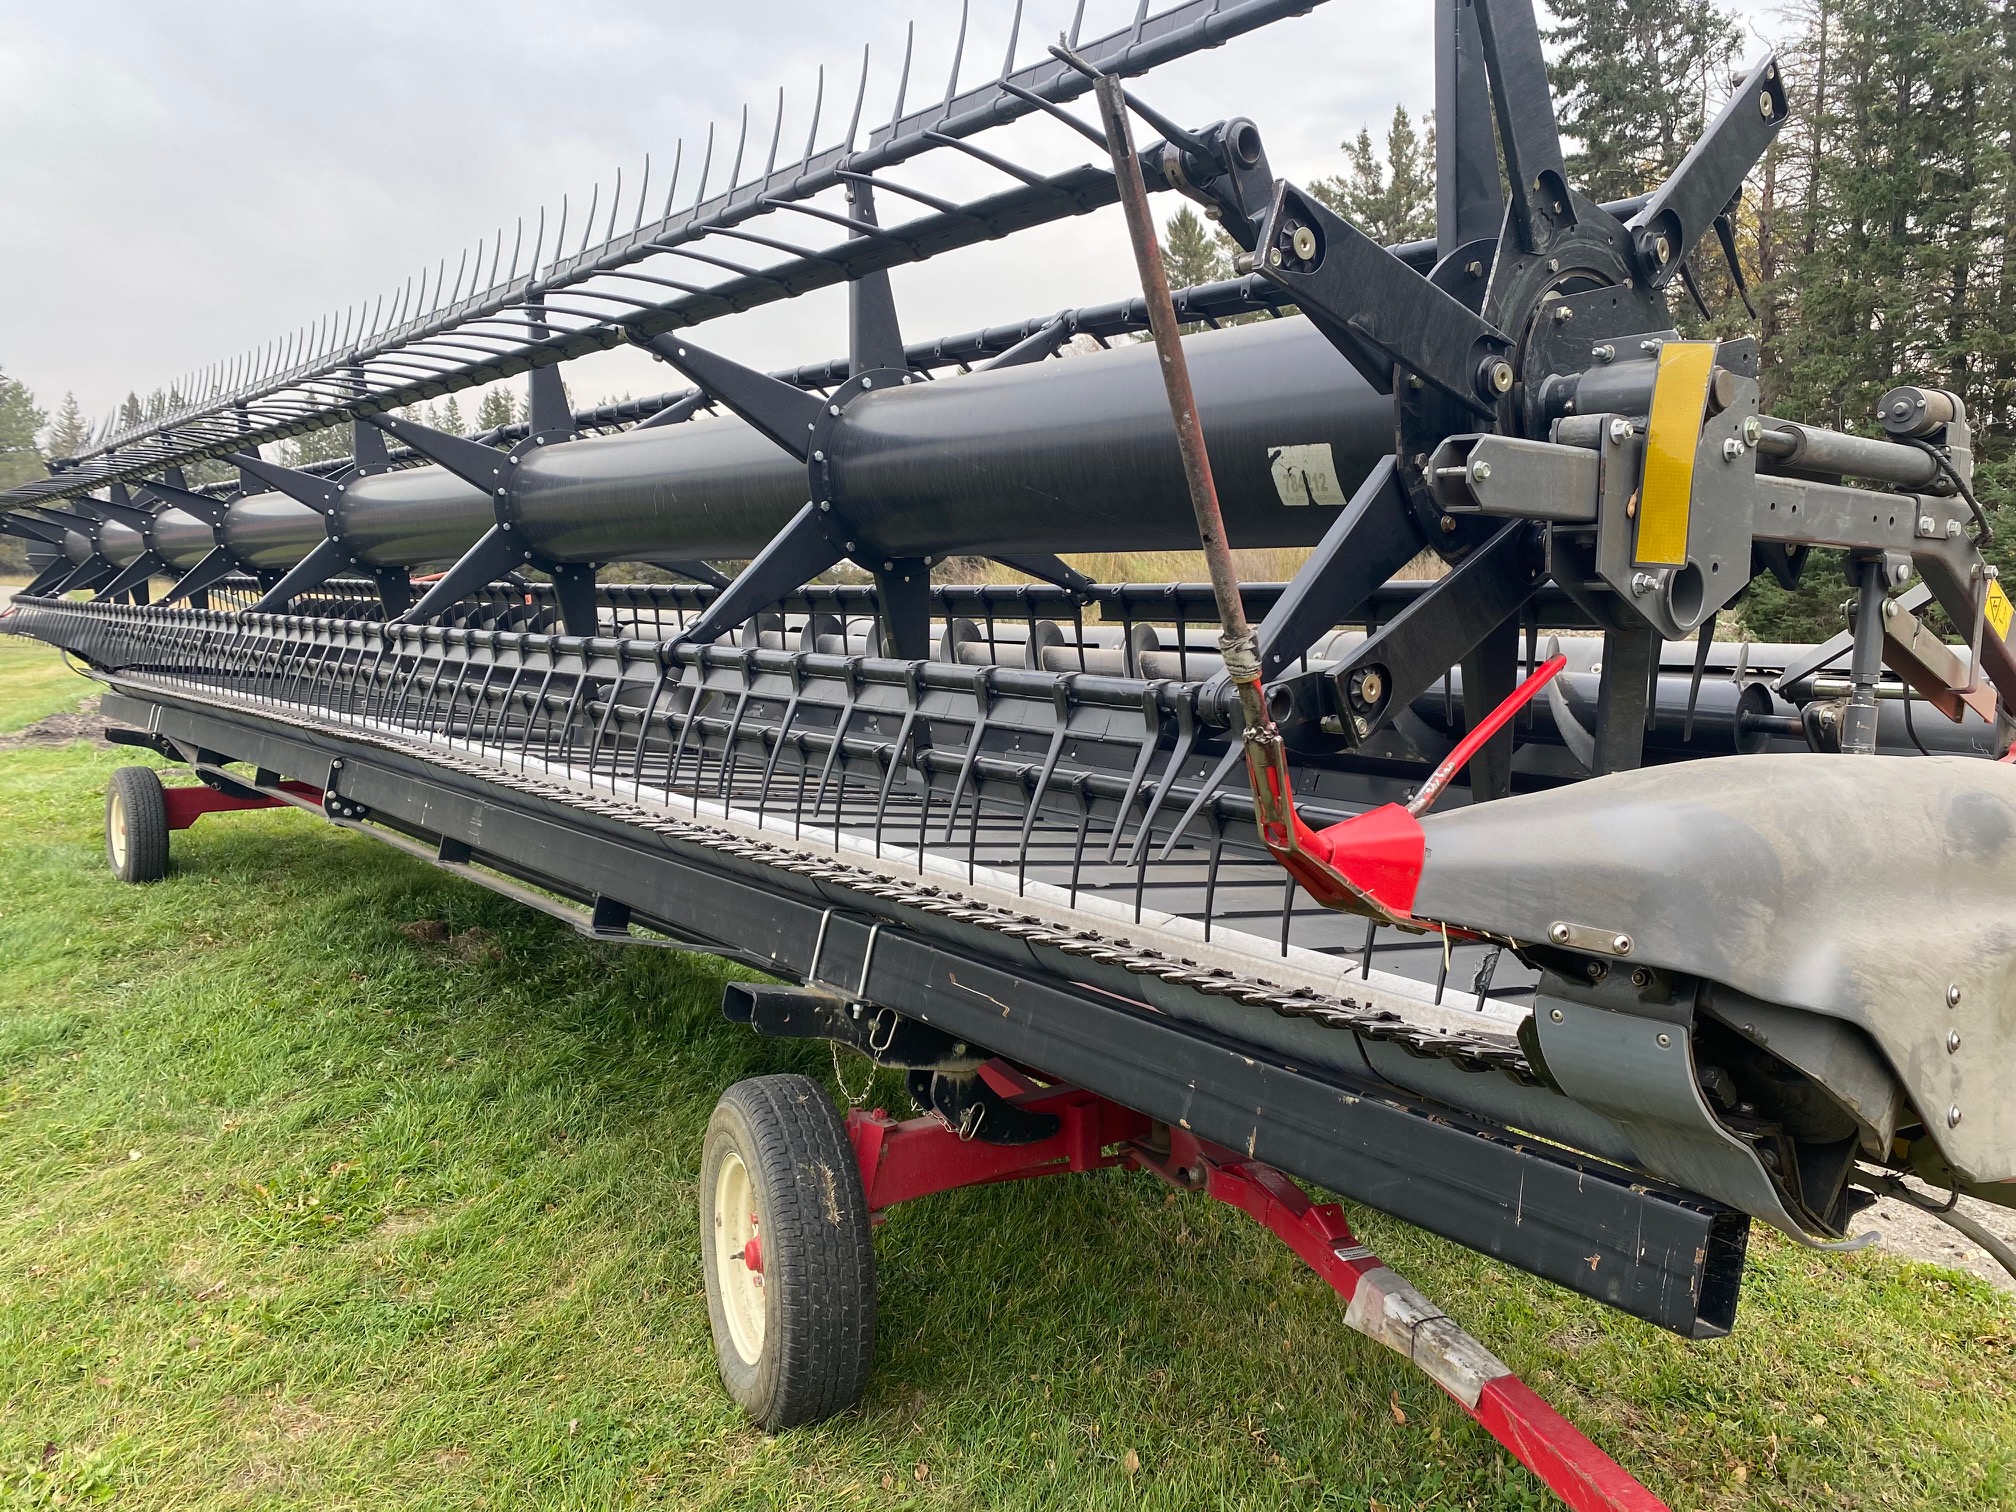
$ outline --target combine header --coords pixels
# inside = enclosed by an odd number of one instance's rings
[[[1984,560],[1966,413],[1951,393],[1907,386],[1884,396],[1874,439],[1763,414],[1755,340],[1685,340],[1667,306],[1698,256],[1727,255],[1744,180],[1788,115],[1777,61],[1755,66],[1670,180],[1639,200],[1599,206],[1568,183],[1531,0],[1436,0],[1438,200],[1434,241],[1386,248],[1269,166],[1261,122],[1167,120],[1120,82],[1307,10],[1315,0],[1148,0],[1120,32],[1028,46],[1016,7],[999,76],[914,107],[907,55],[885,125],[868,117],[871,71],[782,164],[778,124],[560,225],[495,237],[398,298],[327,318],[276,350],[185,379],[173,408],[0,498],[40,570],[4,627],[63,647],[103,683],[108,735],[188,764],[199,786],[123,769],[107,798],[111,864],[136,883],[164,874],[169,832],[221,808],[292,804],[567,920],[589,938],[730,956],[782,982],[729,987],[723,1010],[759,1034],[830,1039],[907,1074],[918,1118],[836,1108],[802,1077],[764,1076],[729,1089],[708,1133],[701,1181],[707,1288],[727,1388],[772,1429],[844,1409],[862,1393],[875,1329],[871,1226],[888,1206],[948,1187],[1123,1164],[1237,1205],[1274,1229],[1349,1300],[1347,1322],[1410,1357],[1576,1508],[1659,1506],[1292,1181],[1311,1181],[1692,1339],[1732,1328],[1753,1219],[1812,1247],[1856,1247],[1854,1214],[1902,1173],[1998,1202],[2016,1192],[2016,938],[2011,603]],[[1118,202],[1129,219],[1142,296],[921,342],[901,332],[889,270]],[[847,354],[783,373],[755,372],[694,339],[707,320],[831,287],[846,290]],[[1816,545],[1841,553],[1851,628],[1824,646],[1720,643],[1716,618],[1760,575],[1796,583]],[[1147,208],[1157,192],[1196,200],[1242,250],[1238,278],[1170,292]],[[685,385],[647,402],[571,411],[561,364],[629,341],[658,356]],[[530,421],[469,439],[401,417],[414,402],[525,373]],[[1095,584],[1057,553],[1202,548],[1210,584]],[[260,445],[346,423],[351,458],[297,470],[261,458]],[[998,178],[994,192],[954,201],[910,183],[919,160],[956,156]],[[1227,545],[1309,548],[1291,582],[1238,584]],[[1035,581],[1018,587],[933,583],[948,556],[988,557]],[[1092,159],[1040,172],[981,142],[1005,134]],[[684,582],[604,582],[616,562],[651,563]],[[236,485],[192,487],[193,464],[220,460]],[[1425,551],[1448,566],[1432,581],[1394,578]]]

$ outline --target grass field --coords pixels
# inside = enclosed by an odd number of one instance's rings
[[[176,871],[145,890],[114,883],[100,854],[102,783],[131,754],[77,744],[0,752],[0,1506],[591,1508],[1539,1508],[1553,1503],[1423,1378],[1345,1328],[1335,1298],[1244,1218],[1117,1173],[950,1194],[896,1212],[879,1236],[882,1325],[875,1379],[861,1411],[771,1440],[749,1430],[715,1387],[695,1246],[693,1171],[712,1100],[737,1077],[792,1068],[833,1083],[827,1052],[760,1041],[718,1019],[719,970],[665,953],[587,945],[553,922],[297,813],[218,816],[175,838]],[[1368,1240],[1677,1508],[2016,1507],[2016,1303],[1981,1283],[1877,1254],[1819,1257],[1759,1232],[1737,1336],[1701,1346],[1673,1339],[1372,1213],[1358,1214]],[[82,685],[53,681],[50,652],[0,640],[0,729],[73,705]]]

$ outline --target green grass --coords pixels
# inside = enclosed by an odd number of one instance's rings
[[[50,715],[74,710],[85,699],[98,690],[98,686],[75,673],[50,647],[0,634],[0,735],[13,733]]]
[[[100,855],[102,783],[134,754],[78,745],[0,752],[0,1418],[0,1506],[343,1507],[1493,1508],[1550,1506],[1535,1482],[1419,1376],[1345,1328],[1334,1297],[1244,1217],[1116,1173],[951,1194],[896,1211],[878,1237],[882,1316],[876,1375],[861,1411],[771,1440],[748,1429],[716,1388],[695,1250],[694,1166],[712,1100],[737,1077],[792,1068],[832,1082],[825,1050],[760,1041],[718,1019],[719,970],[665,953],[587,945],[550,921],[297,813],[213,816],[175,839],[176,870],[156,887],[120,887]],[[1820,1257],[1760,1233],[1737,1336],[1701,1346],[1673,1339],[1375,1214],[1356,1214],[1371,1243],[1678,1509],[2016,1506],[2016,1311],[1982,1283],[1875,1255]],[[4,645],[0,719],[47,706],[35,652]]]

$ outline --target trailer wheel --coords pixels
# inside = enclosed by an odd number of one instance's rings
[[[169,847],[168,815],[162,786],[153,768],[123,767],[115,770],[107,788],[105,818],[106,852],[111,869],[120,880],[136,884],[162,880],[167,870]]]
[[[700,1176],[700,1217],[705,1285],[719,1369],[728,1393],[764,1429],[772,1432],[830,1416],[857,1403],[863,1394],[873,1351],[876,1299],[871,1226],[857,1166],[844,1126],[821,1087],[801,1075],[769,1075],[741,1081],[724,1092],[707,1127]]]

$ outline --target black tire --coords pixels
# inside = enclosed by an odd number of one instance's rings
[[[121,767],[114,772],[107,788],[105,826],[107,860],[116,876],[124,882],[138,884],[155,882],[166,876],[169,854],[169,831],[163,787],[153,769],[144,767]]]
[[[876,1298],[871,1225],[857,1166],[843,1125],[822,1088],[802,1075],[769,1075],[741,1081],[722,1094],[706,1131],[700,1177],[701,1246],[709,1313],[720,1373],[730,1396],[767,1432],[818,1420],[856,1405],[865,1390],[874,1344]],[[746,1265],[744,1234],[757,1238],[756,1266]]]

